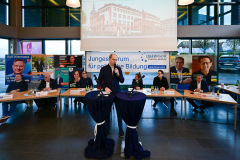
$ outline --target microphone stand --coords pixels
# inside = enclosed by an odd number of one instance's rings
[[[136,85],[137,81],[135,81],[135,84],[134,82],[133,87],[131,91],[126,92],[128,95],[129,93],[129,98],[132,98],[132,95],[137,94],[137,92],[134,93],[133,90],[134,92],[134,88],[136,88]]]
[[[97,86],[100,86],[100,96],[99,94],[95,97],[97,98],[101,96],[103,100],[103,96],[106,94],[103,94],[103,92],[102,87],[100,82],[96,77],[94,74],[95,80],[97,82]]]

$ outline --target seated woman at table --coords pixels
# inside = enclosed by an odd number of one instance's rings
[[[16,74],[15,77],[15,82],[10,83],[10,85],[8,87],[6,91],[6,93],[10,93],[11,94],[22,91],[26,91],[28,89],[28,85],[26,81],[22,80],[22,75],[20,74]],[[24,101],[15,101],[11,102],[3,102],[2,105],[2,111],[3,115],[1,119],[0,118],[0,123],[3,123],[7,121],[10,117],[14,111],[16,107],[19,103],[24,103]],[[10,109],[8,111],[9,104],[11,105]]]
[[[143,88],[143,82],[141,78],[140,80],[141,76],[140,72],[136,74],[135,73],[135,78],[133,79],[132,84],[130,88],[133,88],[138,90]]]

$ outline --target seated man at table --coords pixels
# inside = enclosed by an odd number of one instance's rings
[[[89,77],[87,77],[87,72],[85,71],[82,72],[82,77],[78,83],[77,81],[77,88],[84,88],[93,86],[93,83],[91,78]],[[85,105],[83,107],[87,106],[86,105],[86,101],[84,97],[76,97],[74,101],[74,105],[76,105],[77,101],[80,102],[81,102]]]
[[[143,82],[141,78],[140,80],[141,76],[140,72],[136,74],[135,73],[135,78],[133,79],[132,84],[130,88],[133,88],[138,90],[143,88]]]
[[[166,77],[163,76],[164,72],[162,70],[158,70],[158,76],[155,77],[153,81],[153,86],[155,87],[159,87],[157,88],[161,91],[164,91],[165,89],[169,89],[169,85]],[[177,114],[177,113],[174,108],[174,98],[170,98],[171,104],[171,109],[170,111],[175,114]],[[158,100],[158,98],[153,98],[155,102],[154,101],[153,107],[156,107]]]
[[[203,76],[200,74],[199,73],[196,77],[196,80],[194,80],[190,83],[189,90],[196,92],[201,92],[199,93],[205,92],[209,92],[208,85],[207,81],[205,81],[203,80]],[[192,99],[188,99],[188,102],[194,107],[193,111],[196,111],[198,107],[199,108],[200,108],[202,113],[204,113],[203,109],[207,107],[206,106],[202,104],[203,105],[198,106],[194,100]]]
[[[22,75],[20,74],[16,74],[15,77],[15,82],[10,83],[10,84],[7,89],[6,92],[7,93],[13,94],[14,93],[22,91],[26,91],[28,89],[28,85],[26,81],[22,80]],[[3,102],[2,105],[2,111],[3,115],[1,119],[0,118],[0,123],[3,123],[7,121],[10,117],[14,111],[16,107],[19,103],[23,103],[25,101],[21,102],[23,101],[15,101],[11,102]],[[8,111],[9,105],[10,104],[11,106],[9,110]]]
[[[39,87],[38,85],[38,90],[45,91],[49,91],[53,89],[57,89],[58,88],[57,85],[56,81],[54,79],[50,78],[50,74],[48,73],[44,76],[44,80],[41,80]],[[52,111],[54,110],[56,102],[57,102],[57,98],[47,98],[42,99],[36,99],[34,100],[38,108],[38,110],[34,113],[39,113],[42,109],[44,105],[45,105],[49,106]]]

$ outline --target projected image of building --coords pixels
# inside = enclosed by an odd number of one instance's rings
[[[90,14],[90,20],[89,35],[101,36],[102,35],[107,36],[105,35],[112,36],[135,36],[152,35],[156,36],[161,35],[169,35],[174,28],[174,18],[171,18],[162,20],[158,17],[154,15],[142,10],[142,11],[138,10],[125,6],[112,3],[109,3],[100,8],[96,11],[94,3],[92,10]]]

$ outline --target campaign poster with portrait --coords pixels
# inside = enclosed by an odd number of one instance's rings
[[[55,79],[58,86],[58,88],[69,88],[69,68],[55,68],[55,75],[54,79]]]
[[[81,74],[83,70],[82,68],[69,68],[69,88],[76,88],[77,86],[77,82],[79,82],[81,77]]]
[[[80,55],[55,55],[54,58],[54,67],[56,68],[60,67],[61,68],[74,68],[72,67],[81,68],[82,66],[82,56]]]
[[[44,79],[44,75],[48,72],[53,79],[54,63],[54,56],[52,55],[44,55],[40,54],[42,55],[32,55],[32,81],[37,81],[42,80]]]
[[[190,55],[183,55],[179,56],[170,56],[170,83],[181,84],[190,84],[192,80],[192,56]]]
[[[192,65],[193,79],[195,79],[198,74],[204,75],[203,76],[203,80],[207,81],[208,85],[213,85],[217,84],[217,79],[216,64],[216,56],[206,55],[193,55],[192,58]]]
[[[5,85],[11,84],[10,83],[15,81],[15,75],[18,74],[22,74],[22,79],[29,83],[31,82],[31,55],[6,55],[5,58]]]

